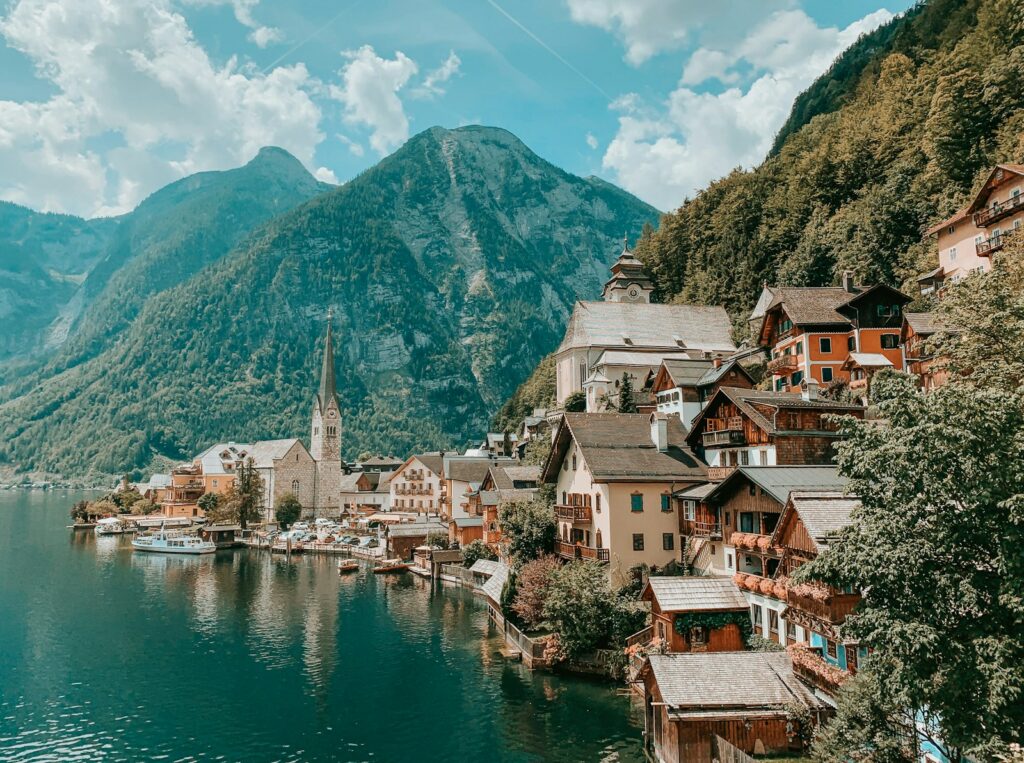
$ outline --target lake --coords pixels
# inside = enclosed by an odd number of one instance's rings
[[[134,553],[126,537],[100,537],[67,529],[69,504],[81,497],[77,492],[0,492],[0,760],[83,760],[592,761],[642,761],[642,712],[612,684],[569,676],[535,673],[502,659],[482,602],[467,590],[435,586],[416,576],[337,575],[333,558],[294,557],[291,561],[242,548],[196,558]]]

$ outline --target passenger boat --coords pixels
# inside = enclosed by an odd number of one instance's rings
[[[108,517],[97,520],[94,530],[96,535],[108,535],[123,534],[130,531],[127,526],[121,519],[115,517]]]
[[[357,571],[360,566],[358,562],[354,560],[342,560],[344,561],[339,561],[337,566],[339,574],[351,573]]]
[[[216,544],[202,539],[197,536],[184,534],[169,534],[162,529],[158,533],[151,535],[141,535],[132,540],[133,549],[140,551],[180,554],[201,554],[214,553],[217,549]]]
[[[374,566],[373,571],[376,574],[383,574],[405,572],[410,568],[408,564],[399,559],[390,559],[381,561]]]

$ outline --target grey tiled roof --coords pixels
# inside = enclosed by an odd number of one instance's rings
[[[496,488],[501,489],[513,489],[515,481],[539,483],[541,467],[536,465],[511,465],[491,464],[490,472]]]
[[[793,491],[790,496],[793,506],[808,532],[815,541],[825,541],[836,534],[851,522],[851,513],[861,505],[857,498],[846,495],[841,491]]]
[[[470,572],[487,575],[493,575],[500,562],[494,560],[482,559],[478,559],[470,568]]]
[[[470,460],[448,460],[445,464],[445,478],[458,481],[478,484],[483,481],[491,467],[492,461],[486,458]]]
[[[694,500],[700,500],[704,498],[712,492],[717,487],[718,483],[708,482],[696,485],[677,492],[673,495],[678,498]]]
[[[438,532],[447,533],[447,527],[438,522],[436,523],[409,523],[393,525],[388,529],[388,535],[392,537],[412,537],[425,536],[433,532]]]
[[[855,295],[840,287],[774,287],[775,297],[768,310],[780,304],[787,315],[795,325],[821,325],[836,324],[849,325],[851,320],[836,310]],[[855,287],[858,293],[863,287]]]
[[[274,461],[279,459],[286,455],[288,451],[298,440],[294,438],[264,441],[253,442],[249,455],[253,460],[254,466],[259,467],[272,467]]]
[[[925,312],[923,313],[904,313],[904,318],[906,322],[915,333],[922,336],[928,336],[943,331],[954,334],[956,330],[946,324],[938,314],[933,312]]]
[[[884,355],[880,353],[850,352],[848,356],[848,362],[851,361],[862,368],[876,368],[893,367],[892,362]]]
[[[471,516],[467,517],[457,517],[452,520],[456,526],[460,528],[475,527],[482,527],[483,523],[483,517],[475,516]]]
[[[660,304],[607,302],[602,301],[582,302],[576,304],[558,353],[574,347],[603,346],[638,349],[649,348],[687,349],[732,351],[736,348],[731,337],[731,322],[724,308],[717,306],[668,305]],[[626,343],[624,335],[630,340]]]
[[[708,372],[714,368],[712,361],[703,359],[688,359],[684,360],[672,359],[667,359],[662,363],[677,386],[697,386],[700,381]]]
[[[688,709],[704,711],[714,708],[734,710],[768,708],[778,708],[787,703],[799,701],[811,707],[822,707],[822,702],[794,676],[789,655],[783,652],[709,652],[650,655],[649,664],[665,703],[673,710],[684,712]]]
[[[493,602],[497,605],[500,605],[501,599],[501,592],[508,578],[509,569],[508,566],[501,562],[494,562],[494,567],[488,581],[481,587],[481,591]]]
[[[780,503],[785,505],[792,491],[843,491],[847,480],[840,475],[837,467],[824,465],[788,465],[786,466],[741,466],[718,486],[723,486],[745,476]]]
[[[648,591],[653,595],[662,611],[671,612],[688,612],[730,610],[746,610],[748,606],[747,600],[731,578],[695,576],[685,577],[669,577],[651,576],[648,581],[645,592],[645,598]]]

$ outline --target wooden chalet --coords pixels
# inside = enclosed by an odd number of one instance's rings
[[[861,401],[866,404],[867,395],[869,390],[872,377],[880,370],[898,368],[886,356],[879,353],[869,353],[851,352],[842,367],[849,380],[849,388],[852,393],[861,396]]]
[[[651,603],[651,636],[655,643],[663,644],[669,653],[695,652],[742,651],[746,646],[740,620],[749,622],[749,611],[746,599],[729,577],[694,576],[690,577],[651,576],[641,594],[642,599]],[[734,615],[730,623],[729,614]]]
[[[807,707],[813,724],[819,722],[829,711],[827,704],[796,678],[789,655],[778,652],[711,652],[705,653],[651,654],[639,673],[644,691],[645,719],[645,739],[653,758],[664,763],[710,763],[713,759],[713,741],[716,734],[745,753],[786,755],[803,750],[801,731],[785,708],[794,703]]]
[[[709,464],[708,477],[712,482],[723,479],[738,466],[820,464],[826,464],[832,461],[835,442],[838,438],[837,427],[827,417],[837,414],[863,418],[864,406],[836,402],[818,397],[816,384],[810,383],[808,389],[801,393],[790,393],[721,387],[693,422],[686,443]]]
[[[936,313],[905,313],[901,332],[901,343],[904,353],[905,371],[918,377],[922,388],[927,391],[940,387],[948,381],[948,373],[944,367],[944,359],[935,355],[931,341],[938,333],[954,334],[958,331],[945,325]]]
[[[753,388],[755,382],[739,362],[720,359],[665,358],[657,370],[652,372],[645,384],[655,399],[657,412],[678,415],[687,426],[692,421],[720,387]]]

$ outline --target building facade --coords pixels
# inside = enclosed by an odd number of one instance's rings
[[[442,500],[442,482],[441,477],[443,458],[442,453],[425,453],[409,457],[392,475],[389,485],[391,510],[437,515],[440,511]]]

